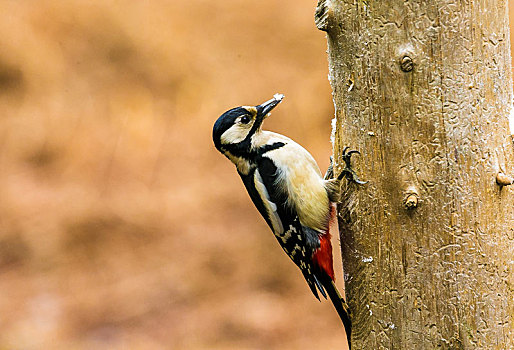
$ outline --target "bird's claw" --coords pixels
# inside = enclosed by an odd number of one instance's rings
[[[345,177],[350,181],[354,182],[358,184],[365,184],[368,182],[366,181],[361,181],[358,177],[354,170],[351,167],[351,158],[352,154],[359,154],[360,156],[360,152],[356,150],[352,150],[348,151],[349,147],[345,147],[343,150],[342,154],[342,158],[345,163],[345,167],[342,171],[338,178],[341,179]]]
[[[330,156],[330,162],[329,167],[328,167],[324,177],[324,180],[328,180],[333,179],[334,176],[333,171],[333,158],[334,157]]]

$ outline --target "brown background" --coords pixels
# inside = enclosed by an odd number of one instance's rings
[[[267,128],[286,134],[309,149],[324,171],[331,153],[330,123],[333,113],[324,34],[315,29],[313,18],[315,2],[226,0],[222,1],[24,1],[0,1],[0,349],[338,349],[345,338],[339,319],[329,302],[317,303],[296,267],[286,258],[250,201],[231,163],[215,151],[211,139],[212,124],[223,111],[236,105],[261,103],[279,91],[287,97],[266,123]]]

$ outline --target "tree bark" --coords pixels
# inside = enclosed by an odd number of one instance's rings
[[[363,156],[353,158],[354,169],[367,185],[349,184],[346,189],[349,195],[341,205],[339,214],[346,293],[353,316],[352,349],[514,349],[514,186],[500,186],[495,179],[500,174],[514,176],[514,148],[508,125],[512,94],[507,2],[503,0],[376,0],[320,0],[316,14],[316,25],[327,32],[330,78],[336,111],[333,142],[336,174],[340,170],[343,145],[360,150]]]

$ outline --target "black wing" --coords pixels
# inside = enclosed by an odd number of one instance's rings
[[[286,186],[281,186],[277,168],[271,159],[264,157],[260,157],[257,162],[257,168],[252,171],[247,175],[240,174],[244,184],[253,202],[274,233],[277,240],[286,253],[300,269],[310,288],[314,295],[319,299],[317,288],[326,299],[326,295],[324,289],[315,274],[312,263],[312,256],[314,252],[319,246],[319,238],[318,234],[315,230],[301,225],[296,211],[288,203],[288,194],[285,190]],[[270,216],[269,211],[273,211]]]
[[[253,202],[272,230],[282,248],[300,269],[314,296],[319,300],[318,289],[326,299],[328,294],[338,313],[345,328],[349,346],[350,346],[351,322],[346,303],[339,293],[332,279],[326,273],[315,268],[312,263],[312,255],[320,246],[318,232],[301,224],[295,209],[288,204],[288,195],[285,191],[286,186],[281,186],[278,170],[272,160],[266,157],[261,157],[257,163],[257,168],[252,169],[248,175],[240,174],[242,179]],[[273,220],[268,212],[269,208],[275,209],[273,215],[279,218],[283,230],[277,231],[273,224]],[[258,187],[263,187],[267,190],[259,192]]]

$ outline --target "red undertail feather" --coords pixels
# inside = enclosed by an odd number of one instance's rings
[[[326,272],[329,277],[335,282],[335,276],[333,266],[333,261],[331,239],[330,229],[330,225],[334,219],[335,215],[335,207],[331,205],[330,212],[330,218],[328,226],[326,232],[320,236],[320,247],[314,252],[313,257],[313,261],[315,265],[322,270]]]
[[[335,280],[334,274],[333,263],[332,251],[331,240],[331,236],[327,229],[327,232],[320,237],[320,246],[313,255],[313,260],[314,264],[322,270],[326,272],[329,277],[333,280]]]

